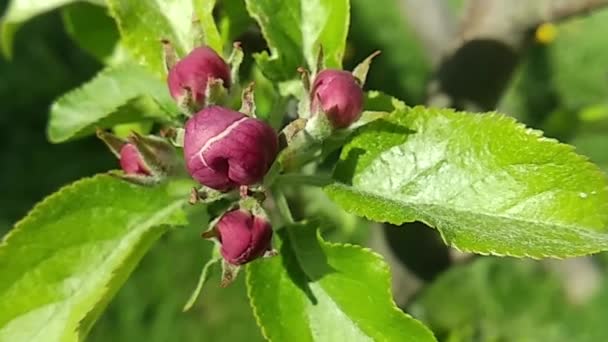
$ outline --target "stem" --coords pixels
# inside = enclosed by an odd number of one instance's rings
[[[287,224],[291,224],[295,223],[295,221],[292,215],[286,198],[284,194],[281,190],[275,190],[274,193],[274,197],[278,211],[285,222]]]
[[[321,187],[331,184],[334,181],[329,177],[315,175],[311,175],[296,173],[288,173],[277,176],[275,182],[279,185],[301,185]]]

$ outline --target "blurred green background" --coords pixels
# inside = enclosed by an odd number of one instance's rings
[[[49,106],[58,96],[90,79],[103,65],[77,46],[65,31],[59,10],[30,20],[16,35],[13,60],[0,59],[0,230],[4,233],[37,202],[60,187],[76,179],[114,168],[117,163],[101,143],[92,137],[58,145],[48,143],[45,136]],[[549,267],[538,262],[491,258],[481,258],[461,264],[439,276],[433,285],[416,296],[408,309],[433,327],[443,341],[608,341],[608,328],[603,323],[608,316],[608,286],[605,282],[607,258],[601,255],[590,260],[591,285],[581,300],[569,298],[568,278],[582,276],[576,272],[563,276],[563,267]],[[211,244],[199,238],[200,226],[193,225],[166,235],[145,258],[92,331],[89,341],[252,341],[263,340],[248,306],[242,277],[228,289],[219,289],[219,279],[211,279],[193,310],[183,314],[181,309],[196,283],[200,269],[210,252]],[[544,43],[538,42],[528,49],[498,108],[533,127],[545,130],[548,135],[573,144],[606,171],[608,167],[608,42],[605,37],[608,30],[608,9],[587,17],[570,20],[558,26],[555,39]],[[374,50],[380,49],[384,53],[373,64],[367,87],[384,91],[411,104],[421,104],[433,68],[395,0],[352,0],[352,21],[345,67],[350,68]],[[334,239],[364,242],[368,232],[360,221],[340,214],[317,192],[301,192],[297,213],[302,216],[309,212],[322,210],[328,220],[339,223],[331,234]],[[254,50],[263,43],[251,20],[242,17],[242,4],[230,0],[219,14],[239,18],[226,31],[229,37],[251,42]],[[450,1],[457,13],[461,1]],[[4,11],[7,1],[0,1],[0,10]]]

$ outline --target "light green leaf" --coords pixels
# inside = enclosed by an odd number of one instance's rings
[[[334,176],[341,182],[330,186],[326,189],[329,195],[345,209],[373,220],[401,224],[405,222],[420,221],[438,229],[446,243],[464,251],[486,254],[539,257],[563,257],[588,254],[608,249],[608,195],[606,179],[599,169],[584,158],[574,153],[572,147],[542,136],[541,132],[528,129],[511,118],[494,113],[474,115],[446,110],[417,108],[398,110],[386,119],[378,120],[362,128],[344,148]]]
[[[197,17],[199,19],[205,43],[216,51],[221,55],[223,51],[223,42],[214,20],[213,11],[216,4],[216,0],[194,0],[194,10]]]
[[[116,21],[125,46],[139,63],[150,68],[158,77],[162,77],[165,73],[162,55],[161,39],[169,39],[180,55],[184,55],[192,50],[194,41],[194,33],[192,29],[193,9],[192,0],[179,0],[167,1],[161,0],[141,1],[119,0],[107,0],[112,15]]]
[[[349,22],[349,0],[246,0],[247,8],[250,14],[259,24],[270,49],[270,55],[266,52],[254,56],[256,60],[267,77],[274,81],[283,81],[295,78],[297,68],[308,65],[308,68],[314,69],[319,48],[323,46],[324,56],[324,62],[328,68],[341,68]]]
[[[436,341],[427,328],[398,309],[392,300],[390,293],[390,273],[388,267],[378,255],[366,249],[352,245],[334,244],[323,241],[316,232],[315,224],[291,226],[280,230],[278,234],[281,242],[280,256],[254,262],[247,267],[247,281],[248,293],[256,317],[267,340],[278,341]]]
[[[0,341],[74,341],[83,340],[93,323],[149,247],[167,230],[168,225],[185,225],[185,217],[181,209],[185,203],[183,196],[176,197],[174,193],[169,193],[167,186],[153,188],[137,186],[106,175],[101,175],[77,182],[52,195],[36,206],[6,237],[0,246]]]
[[[77,42],[79,46],[99,60],[105,63],[111,63],[113,56],[116,52],[119,35],[118,30],[114,21],[109,15],[107,8],[93,5],[88,3],[76,3],[62,8],[62,17],[66,31],[73,40]]]
[[[61,142],[93,133],[96,127],[106,128],[121,123],[131,122],[147,118],[151,118],[160,121],[166,121],[178,112],[175,104],[169,95],[166,85],[141,67],[133,64],[125,64],[115,67],[108,67],[94,78],[80,88],[71,91],[60,98],[52,105],[48,130],[49,139],[53,142]]]
[[[14,35],[22,24],[28,20],[38,15],[65,5],[76,2],[76,0],[48,0],[42,1],[20,0],[12,0],[9,4],[6,12],[2,18],[0,27],[1,33],[1,44],[3,55],[10,57],[12,54],[12,48]],[[96,4],[103,5],[103,0],[88,0],[88,2]]]

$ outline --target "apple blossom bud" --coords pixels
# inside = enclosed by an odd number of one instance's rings
[[[126,174],[135,175],[144,175],[146,176],[151,175],[151,171],[144,161],[142,156],[135,145],[131,143],[127,143],[122,146],[120,153],[120,164],[122,169]]]
[[[259,216],[255,216],[251,212],[240,209],[236,209],[226,213],[221,217],[216,225],[217,235],[221,245],[220,253],[227,262],[234,265],[241,265],[263,256],[266,252],[271,250],[272,229],[270,224],[266,218]]]
[[[224,191],[242,185],[250,185],[260,182],[268,171],[278,152],[278,139],[274,129],[264,122],[229,109],[217,106],[210,106],[198,112],[186,122],[184,138],[184,154],[187,168],[192,177],[203,185],[217,190]]]
[[[230,75],[230,68],[222,58],[212,49],[206,46],[202,46],[195,49],[177,63],[169,70],[168,77],[168,84],[171,95],[176,101],[181,102],[185,96],[188,96],[187,91],[191,91],[192,100],[199,108],[204,106],[207,87],[210,79],[215,79],[222,80],[224,87],[229,87],[231,82]]]
[[[327,116],[334,128],[346,128],[359,119],[363,106],[363,91],[354,76],[350,72],[339,70],[327,69],[320,72],[315,78],[311,92],[311,100],[313,113],[317,111],[323,111]]]

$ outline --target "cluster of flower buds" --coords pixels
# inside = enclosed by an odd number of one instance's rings
[[[227,285],[234,277],[240,266],[261,257],[273,254],[271,243],[273,230],[261,203],[265,195],[263,183],[279,154],[279,138],[274,129],[265,122],[256,118],[252,88],[247,88],[243,93],[241,110],[237,111],[225,106],[227,98],[233,95],[238,86],[237,76],[242,52],[237,44],[228,62],[210,47],[200,45],[179,61],[168,40],[163,42],[168,75],[167,82],[169,92],[188,118],[183,127],[174,129],[174,144],[183,147],[183,159],[177,157],[177,152],[167,138],[134,134],[125,140],[103,131],[98,131],[99,136],[119,159],[122,170],[121,177],[141,184],[154,184],[170,176],[178,164],[183,163],[189,175],[202,186],[193,190],[192,204],[202,200],[208,202],[227,197],[233,200],[232,204],[214,220],[203,237],[216,240],[220,245],[220,253],[223,259],[223,284]],[[352,72],[316,67],[311,86],[306,71],[303,79],[307,95],[302,100],[306,107],[299,119],[284,129],[282,135],[287,145],[278,161],[285,171],[290,158],[313,144],[321,142],[335,130],[346,129],[360,118],[363,106],[363,94],[362,87],[372,55]]]
[[[242,197],[241,202],[252,202],[256,204],[242,205],[221,215],[212,226],[211,230],[202,235],[207,238],[213,238],[221,244],[220,252],[224,260],[223,281],[224,286],[230,282],[239,266],[270,253],[271,249],[272,228],[261,206],[254,198],[248,196],[249,187],[261,183],[275,160],[278,152],[278,137],[274,129],[265,122],[254,117],[256,113],[248,112],[244,113],[221,106],[210,100],[213,91],[210,87],[218,84],[224,87],[230,87],[231,83],[229,66],[218,54],[208,47],[200,47],[195,49],[172,67],[168,74],[168,85],[171,94],[179,104],[187,103],[190,108],[196,106],[197,110],[187,121],[184,126],[183,145],[184,159],[188,173],[204,187],[200,191],[227,193],[237,189]],[[253,101],[248,92],[243,101]],[[250,104],[242,108],[252,109],[254,105]]]

